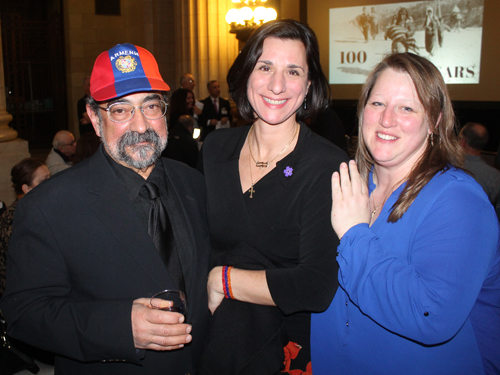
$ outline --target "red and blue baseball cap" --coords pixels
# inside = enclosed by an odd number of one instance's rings
[[[160,74],[156,60],[150,52],[141,47],[130,44],[119,44],[111,49],[100,54],[95,62],[91,76],[90,87],[90,92],[95,101],[104,101],[113,99],[136,92],[145,91],[170,91],[169,86],[165,83]]]

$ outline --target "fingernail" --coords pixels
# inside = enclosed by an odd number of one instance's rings
[[[181,316],[179,319],[179,322],[182,323],[183,323],[185,318],[183,317],[185,316]]]
[[[186,333],[189,333],[187,334],[191,333],[192,330],[192,326],[189,325],[186,330]]]
[[[188,343],[192,341],[192,336],[190,335],[189,334],[186,338],[186,342]]]

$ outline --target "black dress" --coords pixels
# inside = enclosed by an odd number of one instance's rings
[[[342,150],[311,131],[302,124],[295,150],[278,162],[276,167],[255,184],[252,199],[248,191],[242,194],[238,168],[239,156],[249,130],[248,126],[231,129],[220,129],[208,136],[202,148],[202,168],[206,178],[209,207],[209,224],[213,245],[212,266],[226,265],[249,270],[265,270],[271,295],[277,307],[265,306],[225,299],[213,315],[210,336],[199,370],[201,374],[273,374],[282,370],[306,369],[310,359],[309,341],[311,312],[319,312],[328,308],[337,288],[336,248],[339,242],[330,224],[331,196],[331,175],[347,157]]]

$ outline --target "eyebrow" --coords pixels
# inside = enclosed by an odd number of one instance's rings
[[[294,64],[289,64],[288,63],[287,68],[300,69],[304,71],[306,70],[301,66]],[[268,65],[274,65],[274,63],[272,61],[268,60],[258,60],[257,63],[262,63]]]
[[[142,103],[145,103],[152,100],[162,100],[162,98],[159,94],[155,93],[154,93],[144,97]],[[123,98],[120,98],[114,99],[108,102],[107,105],[108,107],[116,103],[122,103],[133,104],[128,99],[121,97]]]

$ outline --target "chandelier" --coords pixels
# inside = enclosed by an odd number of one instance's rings
[[[237,39],[242,42],[246,42],[253,31],[258,27],[264,23],[273,20],[277,18],[277,14],[276,10],[270,7],[266,8],[264,5],[268,0],[232,0],[236,7],[229,10],[225,16],[226,22],[231,26],[230,33],[236,34]]]

